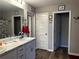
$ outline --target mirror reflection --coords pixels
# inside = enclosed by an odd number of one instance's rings
[[[22,26],[24,22],[23,17],[24,17],[23,10],[15,6],[10,5],[9,7],[8,4],[6,5],[1,5],[0,8],[0,39],[3,38],[15,36],[19,36],[19,34],[22,30]],[[1,8],[1,6],[2,6],[2,7]]]

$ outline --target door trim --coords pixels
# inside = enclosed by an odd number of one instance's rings
[[[53,44],[52,42],[53,48],[53,52],[54,50],[54,15],[58,13],[69,13],[69,24],[68,37],[68,53],[70,53],[70,42],[71,36],[70,38],[71,34],[71,10],[67,10],[69,11],[59,11],[53,12],[53,16],[52,29],[52,40]]]

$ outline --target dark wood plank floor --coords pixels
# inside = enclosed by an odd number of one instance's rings
[[[36,51],[36,59],[69,59],[68,55],[67,51],[68,53],[67,48],[60,48],[58,49],[54,52],[50,52],[46,50],[38,49]]]

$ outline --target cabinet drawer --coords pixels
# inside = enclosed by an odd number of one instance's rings
[[[35,50],[35,41],[31,41],[31,42],[25,45],[25,52],[28,48],[31,52],[34,50]]]
[[[17,49],[18,50],[18,54],[24,54],[25,49],[24,46],[22,46]]]
[[[0,59],[17,59],[17,50],[13,50],[7,53],[2,56],[0,56]]]
[[[19,54],[18,57],[18,59],[25,59],[25,54]]]

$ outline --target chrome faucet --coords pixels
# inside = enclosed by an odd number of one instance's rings
[[[24,33],[23,32],[19,32],[18,35],[19,36],[21,37],[18,38],[22,39],[24,36],[23,37]]]

